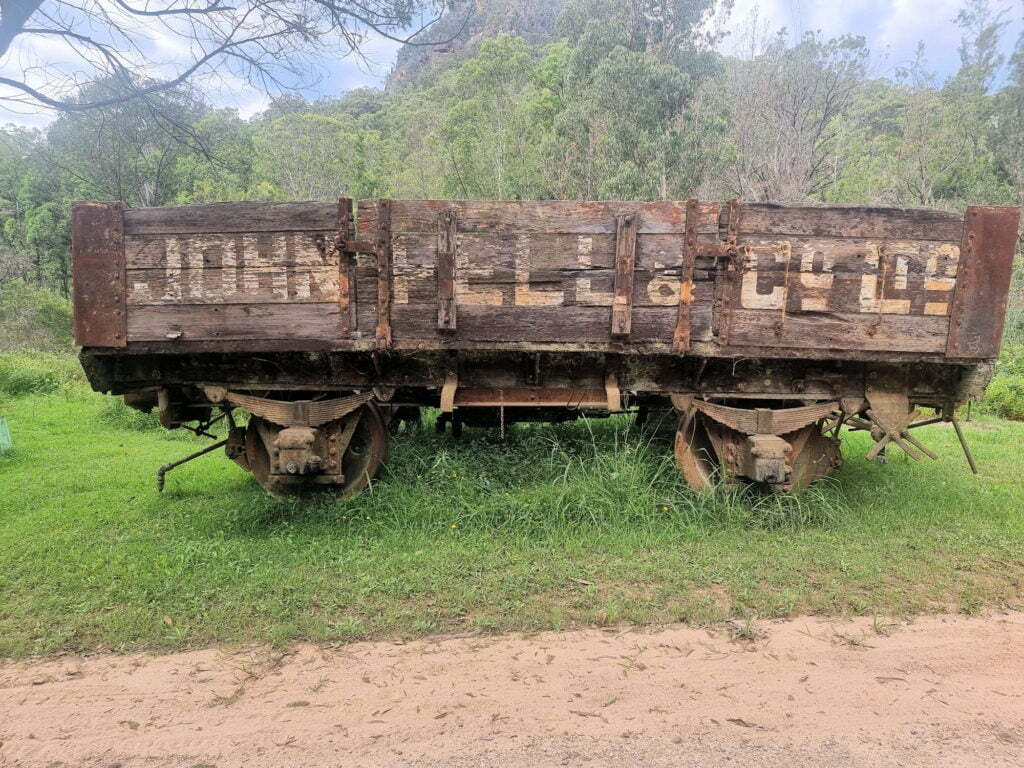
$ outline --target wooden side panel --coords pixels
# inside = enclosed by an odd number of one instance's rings
[[[749,347],[943,353],[960,259],[959,216],[929,210],[825,207],[790,207],[744,204],[737,244],[738,274],[730,288],[730,333],[726,342],[729,347]]]
[[[616,248],[619,218],[634,216],[632,286],[620,274],[618,285],[624,301],[634,307],[629,339],[669,343],[678,300],[686,215],[685,203],[430,201],[395,200],[391,202],[393,292],[392,325],[396,345],[457,346],[461,342],[524,341],[613,343],[612,312],[616,288]],[[448,252],[443,214],[450,211],[459,224],[454,234],[452,288],[458,319],[457,329],[440,333],[423,321],[443,305],[448,267],[438,254]],[[717,240],[717,203],[695,205],[692,225],[708,245]],[[380,200],[359,201],[357,221],[360,240],[379,237]],[[370,291],[377,259],[367,255],[357,271],[357,294]],[[375,321],[364,307],[359,324]],[[709,279],[706,271],[698,270],[698,279]]]
[[[1020,209],[1016,207],[972,206],[967,209],[964,225],[962,247],[963,258],[957,278],[946,350],[947,356],[961,358],[991,358],[997,356],[1003,331],[1014,257],[1018,240]]]
[[[124,211],[122,203],[75,203],[72,212],[73,295],[75,342],[78,346],[122,347],[127,344],[125,292]]]
[[[979,305],[1001,322],[1006,294],[959,294],[962,219],[944,212],[904,209],[733,204],[720,216],[717,202],[552,202],[359,200],[353,234],[344,203],[242,203],[129,211],[124,214],[122,340],[146,342],[289,342],[354,348],[447,349],[515,344],[552,344],[628,352],[635,347],[669,353],[796,355],[944,354],[954,305],[968,328]],[[974,240],[994,243],[993,227],[977,228]],[[368,251],[351,255],[338,245],[342,229],[347,247]],[[979,260],[979,275],[996,274]],[[632,219],[635,233],[622,234]]]
[[[333,245],[337,230],[323,231],[285,231],[234,233],[135,235],[126,236],[128,339],[132,341],[167,341],[295,339],[334,341],[345,326],[341,301],[342,255]]]

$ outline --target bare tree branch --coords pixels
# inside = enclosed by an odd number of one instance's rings
[[[291,91],[302,87],[318,74],[308,63],[310,54],[340,48],[340,55],[360,54],[370,36],[415,46],[442,46],[461,35],[472,12],[471,7],[458,31],[446,40],[424,41],[416,37],[442,17],[451,0],[213,0],[112,0],[3,0],[0,22],[0,56],[14,50],[19,40],[46,38],[64,40],[73,61],[56,64],[57,59],[24,66],[20,76],[9,72],[0,79],[0,102],[32,104],[66,112],[79,112],[103,108],[170,90],[199,77],[237,77],[262,90]],[[155,33],[190,52],[169,75],[167,62],[158,60],[150,41]],[[126,87],[106,98],[84,99],[80,95],[84,85],[115,77]]]

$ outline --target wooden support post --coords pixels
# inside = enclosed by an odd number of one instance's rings
[[[444,413],[451,413],[454,409],[455,397],[458,386],[458,375],[453,371],[449,371],[446,375],[442,388],[440,396],[440,410]]]
[[[724,212],[724,225],[725,245],[724,254],[716,260],[715,293],[712,311],[713,317],[712,322],[713,332],[721,346],[727,346],[729,342],[733,305],[738,301],[738,288],[740,281],[738,243],[741,209],[741,201],[735,198],[728,201],[728,205]]]
[[[338,200],[337,227],[335,250],[338,257],[339,334],[348,337],[355,329],[355,302],[353,273],[352,268],[353,254],[347,250],[347,245],[354,239],[353,202],[351,198],[343,197]]]
[[[614,372],[608,371],[605,376],[605,392],[608,411],[614,413],[622,411],[621,392],[617,376]]]
[[[456,331],[455,281],[458,216],[454,210],[448,209],[440,213],[438,218],[437,269],[438,315],[438,329],[444,331]]]
[[[628,337],[631,331],[632,302],[636,256],[637,222],[637,214],[628,214],[617,217],[614,289],[611,329],[611,336]]]
[[[392,285],[392,257],[391,212],[392,201],[388,199],[379,199],[378,204],[377,241],[376,249],[378,298],[377,305],[378,314],[376,332],[376,346],[378,350],[386,350],[391,348],[393,343],[391,321]]]
[[[686,230],[681,262],[679,301],[676,327],[673,339],[673,354],[684,354],[690,348],[691,334],[690,321],[693,298],[693,281],[695,261],[698,248],[696,226],[698,202],[695,198],[687,201],[686,216]]]

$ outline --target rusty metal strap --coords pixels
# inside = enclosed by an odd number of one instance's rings
[[[692,407],[714,420],[736,431],[748,434],[759,434],[782,435],[797,430],[826,416],[839,409],[839,403],[834,401],[787,409],[771,409],[763,408],[747,409],[730,407],[702,400],[693,400]]]
[[[373,392],[361,393],[335,399],[315,401],[306,400],[298,401],[280,401],[232,392],[225,392],[223,400],[234,406],[244,409],[255,415],[285,427],[300,426],[316,427],[341,418],[352,412],[373,398]]]

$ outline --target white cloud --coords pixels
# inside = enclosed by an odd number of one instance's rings
[[[919,41],[924,42],[930,67],[941,79],[955,73],[959,63],[957,48],[962,34],[955,22],[956,14],[963,5],[963,0],[807,0],[737,0],[727,28],[732,32],[723,46],[724,51],[734,53],[743,50],[738,45],[753,13],[771,29],[786,27],[794,36],[819,30],[828,38],[850,33],[864,36],[882,75],[887,74],[894,68],[912,61]],[[1008,6],[1011,12],[1003,39],[1004,50],[1010,50],[1021,31],[1019,6]]]

